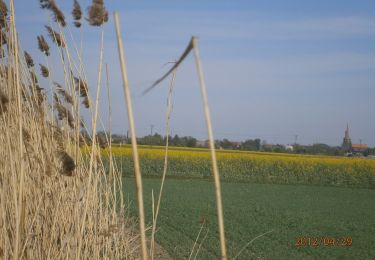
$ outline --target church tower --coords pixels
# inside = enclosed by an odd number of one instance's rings
[[[351,140],[349,134],[349,128],[348,123],[345,131],[345,135],[343,140],[342,147],[343,151],[348,152],[350,152],[352,148],[352,145]]]

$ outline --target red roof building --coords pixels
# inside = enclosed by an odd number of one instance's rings
[[[368,149],[369,148],[367,144],[352,144],[352,147],[353,151],[363,151]]]

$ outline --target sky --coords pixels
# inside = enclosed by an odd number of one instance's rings
[[[375,147],[374,99],[375,95],[375,0],[316,0],[312,1],[292,0],[253,0],[222,1],[204,0],[197,1],[167,0],[162,1],[106,0],[105,4],[110,14],[110,20],[104,27],[104,63],[108,64],[113,116],[112,132],[122,134],[127,132],[128,127],[112,13],[116,10],[120,13],[130,88],[132,93],[137,132],[139,136],[149,134],[153,124],[153,132],[165,134],[165,124],[166,100],[170,77],[147,95],[142,97],[142,92],[168,70],[171,61],[177,60],[186,47],[192,35],[199,37],[199,45],[206,82],[215,138],[225,138],[236,141],[259,138],[270,143],[293,144],[297,136],[297,142],[304,144],[323,143],[340,146],[348,123],[353,144],[363,142]],[[193,136],[199,139],[206,139],[207,134],[194,58],[191,54],[178,69],[174,94],[171,127],[172,134]],[[16,21],[21,42],[21,47],[32,54],[37,63],[47,63],[54,68],[54,80],[62,80],[60,63],[57,50],[46,60],[37,49],[36,35],[46,34],[43,25],[51,22],[49,12],[39,9],[39,0],[16,1]],[[55,0],[63,10],[69,24],[65,30],[66,37],[71,39],[70,50],[72,57],[77,59],[75,45],[79,48],[82,38],[84,69],[91,93],[94,97],[98,79],[101,28],[93,28],[84,23],[82,33],[71,25],[72,19],[70,14],[73,1]],[[100,108],[103,125],[108,126],[108,107],[105,74],[102,74]],[[91,1],[79,1],[85,10]]]

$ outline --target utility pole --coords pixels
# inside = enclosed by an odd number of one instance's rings
[[[298,145],[297,144],[298,135],[294,135],[294,145]]]
[[[150,126],[150,134],[152,137],[153,134],[153,130],[154,126],[152,123]]]

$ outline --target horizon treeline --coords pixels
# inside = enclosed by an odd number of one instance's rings
[[[310,145],[305,145],[297,143],[292,145],[274,144],[269,143],[265,140],[261,140],[260,138],[248,139],[241,141],[231,141],[226,138],[215,140],[215,146],[217,149],[232,150],[257,151],[286,153],[309,154],[316,154],[338,156],[346,155],[341,146],[332,146],[322,143],[317,143]],[[180,136],[177,134],[169,137],[169,146],[200,148],[208,148],[208,140],[198,140],[197,138],[190,136]],[[166,136],[160,134],[156,132],[156,133],[143,136],[136,138],[139,145],[147,145],[164,146],[166,142]],[[129,135],[115,134],[111,134],[111,143],[114,144],[122,145],[131,143]],[[104,148],[106,145],[108,133],[102,131],[97,134],[98,143]],[[370,148],[363,152],[363,155],[375,155],[375,148]]]

